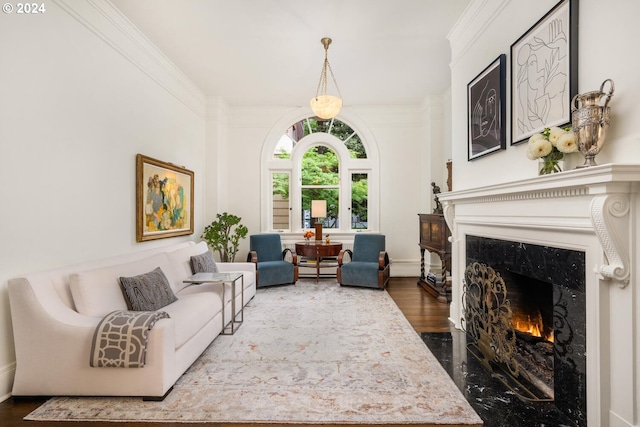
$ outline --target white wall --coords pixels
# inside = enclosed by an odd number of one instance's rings
[[[392,276],[419,276],[419,227],[418,214],[422,213],[424,194],[430,194],[430,172],[422,154],[425,141],[423,130],[424,113],[421,108],[381,108],[362,108],[355,111],[372,133],[378,146],[380,163],[380,232],[386,235],[386,247],[392,262],[391,271]]]
[[[532,177],[537,173],[534,162],[526,158],[526,142],[512,147],[507,136],[507,149],[472,161],[467,162],[467,83],[501,54],[507,54],[507,65],[510,61],[510,46],[540,18],[556,4],[557,0],[522,1],[512,0],[479,0],[472,3],[450,33],[452,53],[452,150],[455,179],[454,189],[459,190]],[[640,94],[640,57],[633,52],[640,37],[640,28],[637,24],[637,18],[640,14],[640,2],[633,0],[579,0],[579,63],[578,92],[582,93],[597,90],[606,78],[614,79],[616,89],[611,102],[611,124],[605,146],[596,159],[599,164],[612,163],[632,163],[640,161],[640,129],[637,125],[637,119],[640,115],[640,105],[637,101]],[[567,158],[567,168],[573,168],[584,161],[580,153],[574,153]],[[507,124],[510,125],[510,70],[507,66]]]
[[[2,54],[0,77],[0,197],[3,202],[0,218],[0,400],[10,391],[15,361],[6,283],[9,278],[22,274],[186,240],[195,236],[140,243],[135,242],[135,155],[139,153],[186,167],[195,172],[195,230],[202,230],[203,224],[204,144],[205,140],[204,97],[137,33],[129,28],[102,2],[46,2],[46,14],[25,16],[3,14],[0,18],[0,50]]]

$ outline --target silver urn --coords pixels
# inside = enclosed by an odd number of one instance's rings
[[[608,105],[614,91],[614,84],[611,79],[607,79],[602,84],[599,91],[594,91],[581,94],[576,94],[573,98],[571,103],[572,111],[572,128],[577,137],[578,150],[582,153],[585,158],[585,163],[577,168],[582,168],[596,165],[595,157],[603,147],[610,122],[610,109]],[[610,85],[610,89],[608,93],[603,92],[604,86],[608,81]]]

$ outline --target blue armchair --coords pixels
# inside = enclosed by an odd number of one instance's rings
[[[298,278],[297,255],[289,249],[282,249],[281,239],[279,234],[258,234],[250,236],[250,250],[247,261],[254,263],[256,266],[256,287],[262,287],[276,285],[291,284],[295,284]],[[291,256],[291,262],[284,259],[288,252]]]
[[[343,286],[347,285],[351,286],[368,287],[384,289],[388,282],[390,273],[389,264],[389,258],[385,248],[385,236],[378,234],[356,234],[354,241],[353,250],[343,249],[338,256],[337,281]],[[344,255],[348,254],[350,258],[350,262],[345,262]]]

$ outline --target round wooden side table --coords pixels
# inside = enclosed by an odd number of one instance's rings
[[[315,259],[316,269],[316,281],[318,281],[320,276],[320,265],[323,258],[333,257],[337,257],[343,246],[341,242],[334,242],[326,243],[322,240],[311,240],[307,242],[298,242],[295,244],[296,254],[311,259]]]

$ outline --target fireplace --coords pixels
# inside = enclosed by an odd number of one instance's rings
[[[531,401],[554,401],[557,408],[577,427],[586,426],[586,354],[585,257],[583,252],[503,240],[466,235],[466,263],[463,293],[463,326],[467,332],[469,350],[511,391],[523,399]]]
[[[581,411],[584,407],[587,426],[636,427],[640,408],[640,323],[637,316],[637,307],[640,301],[635,270],[640,263],[640,240],[635,237],[640,223],[640,165],[609,164],[476,188],[469,188],[441,194],[445,217],[451,231],[452,255],[452,299],[450,305],[450,319],[458,329],[463,329],[465,269],[473,261],[492,267],[502,274],[506,284],[523,276],[533,280],[552,284],[554,321],[560,320],[560,325],[554,324],[554,405],[573,411],[570,400],[577,395],[582,401],[575,406]],[[564,270],[554,267],[556,256],[563,260]],[[540,252],[528,257],[533,250]],[[526,286],[539,286],[532,282]],[[486,243],[505,242],[495,245]]]

